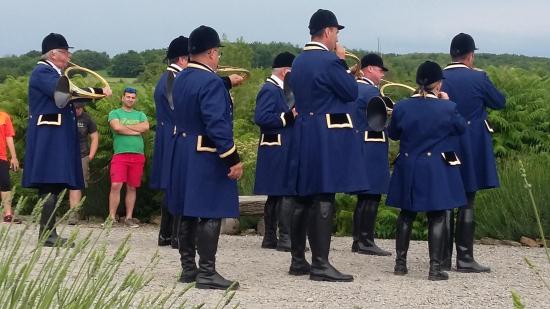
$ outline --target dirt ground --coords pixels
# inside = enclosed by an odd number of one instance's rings
[[[351,237],[333,237],[330,260],[339,270],[354,275],[355,279],[352,283],[330,283],[310,281],[307,276],[295,277],[287,274],[291,254],[260,248],[261,236],[231,236],[221,235],[217,259],[217,269],[225,278],[238,280],[241,286],[231,304],[239,304],[239,308],[513,308],[511,292],[516,290],[527,308],[550,308],[550,292],[545,289],[542,282],[523,260],[527,256],[540,270],[544,278],[550,281],[550,267],[543,249],[535,248],[482,245],[476,245],[476,257],[479,262],[491,266],[493,272],[486,274],[464,274],[451,271],[449,281],[432,282],[427,280],[428,262],[427,242],[411,241],[408,261],[410,274],[402,277],[393,275],[394,257],[375,257],[356,254],[350,251]],[[131,269],[144,267],[158,248],[160,255],[160,261],[153,275],[153,280],[141,293],[153,295],[171,288],[178,277],[180,268],[178,251],[167,247],[157,247],[158,225],[145,225],[136,229],[114,227],[107,240],[112,249],[116,248],[128,233],[132,233],[131,248],[119,279]],[[189,304],[206,303],[205,308],[213,308],[224,291],[190,289],[185,295]],[[393,251],[394,240],[377,240],[381,247]],[[101,226],[97,225],[80,225],[81,232],[93,231],[98,232]],[[178,284],[178,288],[184,288],[184,284]]]

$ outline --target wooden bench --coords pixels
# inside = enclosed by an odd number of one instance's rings
[[[268,196],[262,195],[256,196],[239,196],[239,207],[241,216],[263,216],[264,212],[264,206]]]

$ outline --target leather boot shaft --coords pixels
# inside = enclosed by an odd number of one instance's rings
[[[180,260],[182,268],[182,271],[179,282],[188,283],[195,281],[198,270],[195,259],[196,255],[196,242],[198,222],[197,218],[185,217],[179,220],[178,237]]]
[[[331,265],[328,258],[330,249],[332,229],[332,221],[334,213],[334,197],[330,198],[323,197],[314,197],[312,203],[309,213],[309,224],[308,236],[312,254],[312,259],[310,277],[311,280],[320,281],[343,282],[348,282],[353,281],[353,276],[339,272],[335,267]]]
[[[239,283],[224,279],[216,270],[216,256],[220,232],[221,226],[221,219],[200,219],[198,223],[197,232],[197,251],[199,255],[199,266],[198,273],[196,277],[196,288],[203,289],[220,289],[224,290],[230,287],[237,288]]]
[[[290,236],[291,224],[294,206],[294,199],[290,197],[280,197],[278,205],[278,238],[277,249],[278,251],[289,252],[291,249],[291,240]]]
[[[441,268],[443,258],[447,249],[446,244],[447,233],[446,228],[446,221],[445,223],[446,216],[445,211],[435,211],[431,212],[428,212],[428,241],[430,262],[428,278],[430,280],[448,280],[448,275]]]
[[[268,249],[276,249],[277,245],[277,211],[278,197],[272,196],[268,196],[264,208],[264,224],[265,230],[261,247]]]

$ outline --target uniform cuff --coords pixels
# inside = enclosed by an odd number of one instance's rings
[[[284,128],[293,124],[295,119],[293,114],[292,111],[287,111],[289,112],[283,113],[282,112],[280,117],[282,121],[283,125]]]
[[[229,90],[232,88],[231,80],[230,80],[229,76],[225,76],[223,77],[222,78],[223,82],[226,89]]]
[[[103,90],[102,88],[90,87],[88,88],[89,92],[91,92],[95,94],[103,94]]]
[[[237,150],[235,145],[233,145],[233,147],[229,150],[224,153],[219,155],[220,157],[228,167],[230,167],[241,162],[240,157]]]

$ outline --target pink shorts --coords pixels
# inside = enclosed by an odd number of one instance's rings
[[[110,171],[111,183],[126,183],[130,186],[137,188],[141,186],[141,179],[143,174],[143,170],[145,161],[145,157],[143,154],[133,153],[123,153],[119,154],[115,154],[111,161]]]

